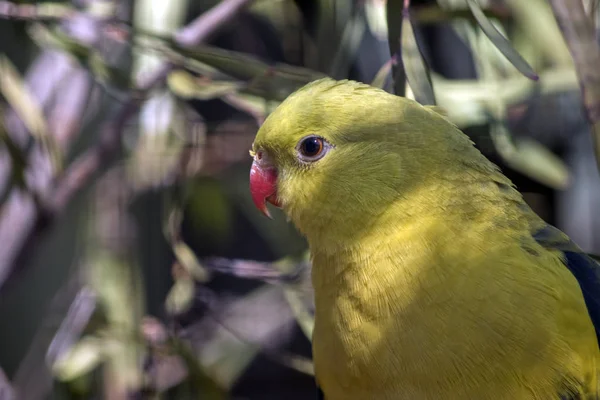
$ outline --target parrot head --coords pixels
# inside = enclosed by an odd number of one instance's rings
[[[369,85],[351,81],[337,81],[326,78],[308,84],[291,95],[270,114],[258,132],[250,152],[254,159],[250,173],[250,190],[255,206],[268,217],[267,202],[280,207],[309,241],[335,237],[341,239],[356,236],[362,230],[369,229],[391,204],[430,178],[443,175],[451,166],[449,154],[469,153],[475,151],[470,140],[441,115],[411,100],[393,95]],[[447,139],[449,129],[458,132],[459,138]]]

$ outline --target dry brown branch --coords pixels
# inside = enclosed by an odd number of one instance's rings
[[[597,42],[593,19],[586,14],[581,0],[550,0],[556,20],[571,54],[579,80],[586,114],[591,126],[595,147],[596,160],[600,168],[600,47]]]
[[[99,142],[76,160],[59,179],[54,189],[49,191],[49,195],[44,198],[44,210],[40,210],[30,196],[15,192],[15,206],[20,210],[10,215],[4,216],[0,224],[12,228],[19,226],[19,234],[11,236],[11,241],[0,248],[0,289],[4,286],[9,279],[23,262],[25,255],[29,253],[35,237],[65,209],[72,197],[88,184],[96,172],[105,166],[120,148],[122,134],[125,123],[138,109],[146,92],[163,82],[171,66],[165,63],[143,79],[139,86],[139,92],[132,94],[119,111],[115,119],[108,122],[102,132]],[[179,32],[185,32],[183,47],[201,43],[207,39],[251,2],[251,0],[225,0],[200,16]],[[5,217],[12,217],[5,221]]]

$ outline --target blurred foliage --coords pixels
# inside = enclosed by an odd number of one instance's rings
[[[580,83],[550,6],[543,0],[339,1],[335,0],[277,1],[171,1],[142,0],[122,2],[86,1],[37,3],[0,1],[0,35],[17,30],[25,33],[18,43],[0,45],[0,136],[3,148],[0,159],[1,218],[10,218],[9,199],[26,193],[34,198],[38,216],[24,253],[43,236],[34,229],[61,223],[61,212],[80,216],[77,239],[85,247],[72,274],[77,277],[76,290],[63,291],[70,298],[49,311],[48,320],[62,319],[59,324],[40,323],[29,353],[18,366],[1,363],[13,381],[13,389],[23,398],[128,398],[133,395],[151,398],[277,398],[310,395],[313,370],[310,355],[314,308],[310,278],[310,258],[303,240],[281,216],[269,222],[256,212],[247,193],[248,152],[257,128],[279,103],[302,85],[325,76],[357,80],[433,106],[472,137],[478,147],[524,186],[567,190],[573,173],[548,144],[556,133],[541,125],[524,135],[513,128],[538,98],[578,91]],[[63,112],[74,109],[78,120],[67,127],[77,134],[56,136],[65,121]],[[69,203],[72,190],[84,197],[84,205],[56,212],[56,204]],[[75,87],[72,75],[80,71],[94,85]],[[586,9],[597,28],[598,2],[586,2]],[[279,388],[275,382],[299,382],[306,392]],[[31,53],[27,72],[14,60]],[[47,177],[34,177],[48,163],[52,167]],[[0,263],[0,279],[14,265]],[[78,108],[63,99],[84,98]],[[148,297],[161,299],[160,309],[151,306]],[[143,208],[149,212],[133,219],[134,210]],[[8,384],[0,378],[0,398]],[[87,182],[99,175],[92,191]]]

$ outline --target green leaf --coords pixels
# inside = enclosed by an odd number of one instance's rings
[[[263,75],[268,73],[271,67],[267,64],[252,56],[244,53],[220,49],[215,47],[201,45],[190,49],[186,49],[179,47],[174,47],[175,51],[187,57],[204,63],[238,79],[249,80],[259,75]]]
[[[324,74],[309,69],[283,64],[270,65],[244,53],[220,49],[212,46],[199,46],[192,49],[185,49],[175,46],[171,51],[190,59],[207,65],[230,77],[243,81],[243,92],[262,97],[282,101],[294,91],[300,87],[312,81],[325,77]]]
[[[110,66],[98,51],[92,51],[88,59],[88,66],[94,78],[106,87],[109,86],[124,90],[130,88],[130,75],[123,70],[111,65]]]
[[[40,138],[48,132],[46,122],[41,108],[37,102],[31,95],[18,71],[5,55],[0,55],[0,92],[13,109],[19,116],[27,128],[35,138]]]
[[[253,116],[260,127],[264,121],[268,112],[276,107],[280,102],[267,100],[258,96],[242,93],[231,93],[223,98],[223,100],[230,105]]]
[[[534,180],[554,189],[561,190],[565,189],[569,183],[569,171],[564,162],[541,144],[529,138],[521,138],[514,140],[502,123],[496,123],[492,128],[491,134],[496,149],[500,155],[509,166]]]
[[[507,59],[525,76],[530,79],[538,81],[539,77],[533,69],[522,56],[518,53],[507,39],[501,34],[487,17],[476,0],[466,0],[472,13],[477,22],[484,33]]]
[[[467,8],[460,5],[455,5],[458,7],[450,9],[441,7],[439,4],[430,4],[432,5],[420,6],[413,11],[413,16],[420,25],[436,24],[446,22],[452,22],[458,19],[467,20],[471,22],[476,22],[472,12]],[[506,19],[508,16],[493,9],[482,10],[486,16],[501,19]]]
[[[429,70],[419,50],[412,25],[408,9],[404,9],[403,13],[401,41],[401,56],[408,83],[413,91],[416,100],[423,105],[435,105],[435,98]]]
[[[0,55],[0,93],[11,106],[35,140],[39,142],[49,154],[53,165],[54,171],[57,172],[62,168],[62,155],[60,149],[54,139],[49,133],[43,111],[37,102],[29,92],[22,78],[14,66],[5,55]],[[5,143],[10,147],[6,139]],[[12,155],[16,155],[13,151]]]
[[[20,147],[13,141],[4,128],[3,120],[0,119],[0,139],[6,148],[11,160],[11,181],[12,185],[6,186],[5,190],[0,197],[0,204],[3,204],[13,186],[21,188],[26,188],[25,171],[29,164],[26,155]]]
[[[367,26],[362,14],[357,14],[345,24],[340,44],[333,59],[329,72],[330,76],[336,79],[346,78],[350,69],[351,64],[358,56],[358,49],[363,39]]]
[[[235,93],[240,90],[244,85],[240,82],[214,81],[208,79],[204,79],[196,77],[184,70],[175,70],[168,75],[167,80],[167,84],[170,90],[177,96],[186,99],[191,99],[208,100],[222,97],[229,94]]]
[[[208,281],[210,275],[208,271],[201,265],[194,253],[183,241],[179,241],[173,244],[173,251],[176,258],[189,274],[194,277],[197,281],[204,282]]]
[[[96,367],[105,359],[104,349],[104,340],[93,336],[88,336],[83,338],[76,344],[62,357],[52,365],[52,370],[56,378],[62,381],[70,381],[81,377],[90,372]]]
[[[383,89],[385,85],[387,78],[391,71],[395,59],[392,58],[381,66],[379,70],[370,85],[376,87]]]
[[[89,69],[94,77],[105,89],[110,90],[112,86],[121,89],[128,89],[130,86],[130,75],[124,70],[109,64],[99,51],[67,35],[59,29],[49,29],[40,24],[34,24],[30,29],[30,34],[32,38],[40,47],[57,49],[68,54],[84,67]]]
[[[92,52],[92,48],[74,39],[63,32],[57,27],[52,30],[41,24],[37,23],[30,26],[30,36],[39,46],[44,48],[48,47],[64,51],[72,56],[80,63],[85,65],[87,60]]]
[[[312,340],[314,325],[314,318],[312,314],[311,314],[302,300],[298,292],[292,288],[284,288],[284,292],[286,299],[290,306],[298,324],[307,338],[308,340]]]
[[[316,60],[318,64],[317,70],[325,72],[335,72],[334,68],[335,60],[338,56],[340,51],[344,52],[342,41],[343,30],[349,25],[354,2],[343,0],[318,0],[314,2],[317,19],[317,23],[315,35],[316,51],[317,49]],[[340,75],[334,78],[341,79]]]
[[[314,369],[314,365],[311,359],[301,356],[289,353],[283,353],[278,357],[280,362],[286,366],[304,374],[312,376],[316,375],[315,374]]]
[[[228,398],[225,390],[212,376],[208,374],[207,369],[201,364],[192,350],[187,344],[176,338],[171,338],[169,341],[170,347],[182,360],[186,365],[191,383],[197,393],[202,399],[211,400],[224,400]]]
[[[165,304],[166,311],[171,315],[178,315],[183,313],[189,309],[192,305],[195,293],[195,285],[194,280],[189,277],[183,276],[178,279],[175,282],[167,296]]]

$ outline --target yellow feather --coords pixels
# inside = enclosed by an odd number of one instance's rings
[[[288,98],[266,120],[252,147],[267,152],[278,170],[278,196],[286,213],[308,240],[312,254],[316,312],[313,344],[316,378],[327,400],[397,399],[557,399],[575,392],[585,398],[596,398],[599,352],[596,334],[577,280],[564,264],[562,252],[536,242],[532,234],[547,225],[529,209],[510,181],[474,148],[471,141],[437,111],[357,82],[325,79],[311,83]],[[318,161],[307,163],[298,159],[297,144],[308,135],[320,135],[332,145],[330,151]]]

